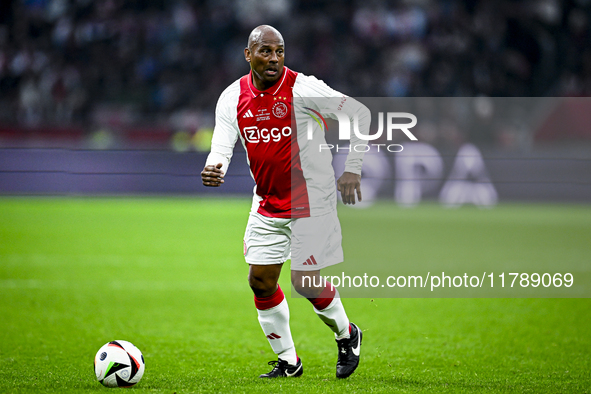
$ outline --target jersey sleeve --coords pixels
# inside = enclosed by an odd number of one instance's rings
[[[308,97],[312,98],[316,97],[333,98],[330,100],[310,100],[309,105],[322,114],[333,119],[337,119],[337,113],[344,113],[349,117],[350,127],[353,131],[355,117],[357,117],[357,123],[361,134],[368,136],[371,119],[371,114],[368,108],[358,101],[342,93],[331,88],[323,81],[311,76],[306,76],[302,75],[302,86],[301,97]],[[347,157],[345,164],[345,172],[350,172],[360,175],[361,173],[363,158],[365,149],[351,149]],[[362,140],[352,131],[350,138],[350,142],[351,146],[366,145],[366,141]],[[321,107],[317,103],[322,103]]]
[[[233,154],[233,150],[239,134],[236,118],[238,95],[232,84],[227,90],[223,92],[218,101],[216,106],[215,119],[215,123],[211,146],[211,151],[206,160],[206,165],[215,165],[222,162],[222,172],[226,173],[230,163]]]

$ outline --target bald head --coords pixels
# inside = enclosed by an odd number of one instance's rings
[[[260,90],[264,90],[275,84],[279,79],[283,72],[284,64],[284,43],[283,38],[277,29],[267,25],[262,25],[255,28],[249,36],[248,43],[248,47],[244,49],[245,60],[250,63],[252,74],[252,81],[256,88]]]
[[[284,44],[283,38],[281,34],[278,30],[271,26],[267,25],[260,25],[254,29],[250,34],[248,40],[248,44],[247,48],[252,51],[255,45],[260,45],[264,43],[276,43],[283,46]]]

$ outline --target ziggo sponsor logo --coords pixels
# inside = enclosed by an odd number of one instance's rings
[[[266,128],[259,129],[257,126],[251,126],[243,128],[243,134],[246,141],[250,143],[257,143],[262,142],[267,143],[271,141],[277,142],[281,140],[282,137],[289,137],[292,132],[291,127],[287,126],[282,128],[281,130],[278,128],[271,128],[270,130]]]

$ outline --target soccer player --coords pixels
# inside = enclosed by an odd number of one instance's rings
[[[312,109],[320,114],[333,117],[338,111],[349,114],[351,122],[356,116],[358,129],[365,134],[369,133],[370,111],[358,102],[332,89],[314,77],[295,72],[284,66],[284,43],[282,35],[274,27],[263,25],[252,30],[244,52],[246,61],[250,63],[250,73],[235,81],[221,95],[216,106],[216,119],[211,150],[201,175],[204,186],[218,187],[223,184],[236,141],[239,137],[246,150],[248,163],[255,183],[253,202],[244,238],[244,255],[249,267],[248,281],[252,290],[260,324],[278,360],[269,362],[274,368],[260,378],[297,377],[303,374],[302,360],[297,356],[290,329],[288,304],[278,282],[283,263],[291,257],[291,281],[295,290],[311,302],[317,315],[334,332],[338,348],[336,378],[348,378],[358,367],[362,332],[347,316],[337,290],[320,276],[320,269],[343,261],[340,224],[336,212],[336,189],[340,190],[344,204],[355,204],[356,197],[361,201],[360,178],[363,154],[350,149],[344,172],[335,185],[335,176],[331,164],[331,153],[326,150],[311,148],[302,119],[293,124],[294,99],[316,97],[339,98],[331,109],[318,105]],[[314,141],[325,141],[323,134],[314,133]],[[351,144],[361,141],[353,135]],[[314,100],[309,100],[308,105],[314,106]]]

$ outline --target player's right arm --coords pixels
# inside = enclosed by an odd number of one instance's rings
[[[207,158],[203,171],[201,172],[202,182],[204,186],[217,187],[224,183],[224,176],[227,171],[229,165],[232,157],[234,146],[237,140],[239,133],[236,116],[239,91],[239,85],[235,82],[226,89],[221,95],[217,103],[216,108],[215,125],[212,140],[211,151]]]

